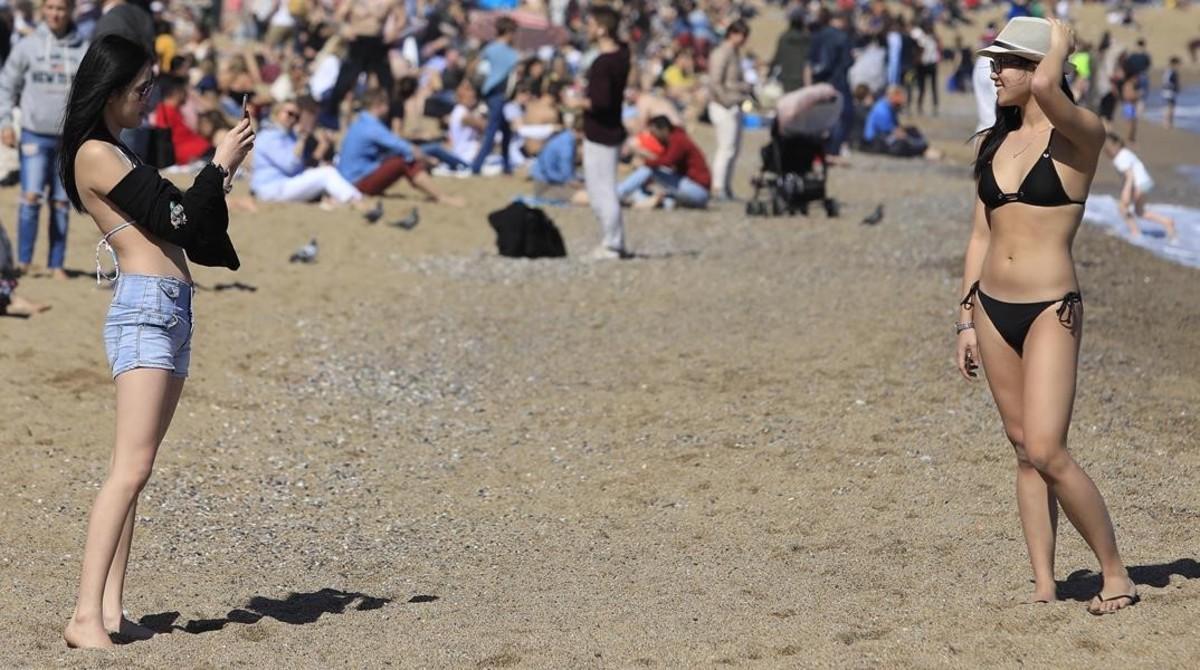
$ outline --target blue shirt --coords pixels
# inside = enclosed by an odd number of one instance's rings
[[[505,84],[510,74],[519,61],[519,53],[510,46],[500,41],[493,41],[480,52],[479,58],[488,63],[488,73],[481,91],[485,97],[498,92],[503,93]]]
[[[354,183],[375,171],[389,157],[398,156],[411,161],[414,155],[411,144],[395,135],[376,116],[364,111],[359,113],[347,130],[342,142],[342,147],[337,167],[339,171],[347,181]]]
[[[560,185],[568,183],[574,180],[576,175],[575,169],[576,139],[574,132],[570,130],[562,130],[550,138],[543,146],[530,170],[531,177],[537,182],[555,185]]]
[[[872,107],[867,117],[863,133],[863,139],[867,142],[871,142],[878,138],[885,139],[898,127],[898,118],[895,111],[887,97],[881,97]]]
[[[295,134],[275,125],[268,125],[259,132],[255,140],[252,157],[251,190],[257,192],[264,192],[270,186],[300,174],[305,168],[303,156],[296,156],[295,151],[297,140]]]

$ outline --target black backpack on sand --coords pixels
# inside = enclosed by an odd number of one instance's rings
[[[555,225],[541,209],[529,207],[521,202],[513,202],[504,208],[488,214],[488,221],[497,234],[497,245],[500,255],[507,257],[539,258],[544,257],[563,257],[567,255],[563,239]]]

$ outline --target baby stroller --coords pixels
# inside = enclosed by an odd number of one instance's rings
[[[785,213],[792,215],[798,212],[807,216],[810,203],[821,201],[829,218],[838,216],[839,204],[827,194],[827,163],[823,147],[825,134],[837,121],[841,106],[841,95],[826,83],[800,89],[782,97],[777,106],[777,116],[771,127],[771,141],[760,152],[762,164],[760,173],[751,179],[755,194],[745,207],[747,216],[778,216]]]

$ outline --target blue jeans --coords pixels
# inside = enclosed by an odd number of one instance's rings
[[[18,213],[18,255],[20,264],[30,264],[37,236],[42,201],[49,190],[52,203],[50,222],[48,267],[52,269],[63,268],[67,239],[69,204],[67,195],[57,171],[59,137],[22,130],[19,147],[20,161],[20,175],[22,195]]]
[[[494,148],[494,139],[497,132],[501,132],[501,151],[503,171],[507,174],[512,172],[509,157],[509,147],[512,137],[512,129],[504,114],[504,108],[507,101],[504,92],[500,90],[487,96],[486,101],[488,113],[486,128],[483,135],[480,149],[471,166],[472,172],[477,174],[481,171],[483,164]]]
[[[682,206],[692,208],[705,208],[709,198],[709,190],[692,180],[669,169],[641,166],[624,179],[618,187],[618,198],[624,200],[642,189],[648,182],[653,181],[666,187],[668,196],[673,198]]]
[[[438,142],[428,142],[418,145],[421,151],[425,154],[436,159],[451,169],[458,170],[469,165],[466,161]]]
[[[837,122],[831,130],[826,143],[826,152],[832,155],[839,155],[845,142],[849,139],[850,130],[854,123],[854,107],[853,98],[849,90],[843,91],[838,90],[842,97],[842,109]]]

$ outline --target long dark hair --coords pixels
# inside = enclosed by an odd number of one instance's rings
[[[975,179],[979,179],[983,168],[992,158],[1009,133],[1021,127],[1022,121],[1019,106],[1001,106],[997,101],[996,108],[996,120],[992,127],[980,131],[972,137],[983,137],[978,155],[973,167]],[[1076,101],[1065,74],[1061,82],[1061,89],[1071,102],[1075,105]]]
[[[75,157],[80,147],[103,123],[105,105],[112,96],[128,87],[152,58],[138,43],[116,35],[107,35],[91,44],[84,56],[75,75],[64,115],[60,144],[58,172],[71,203],[78,212],[85,212],[75,180]]]

